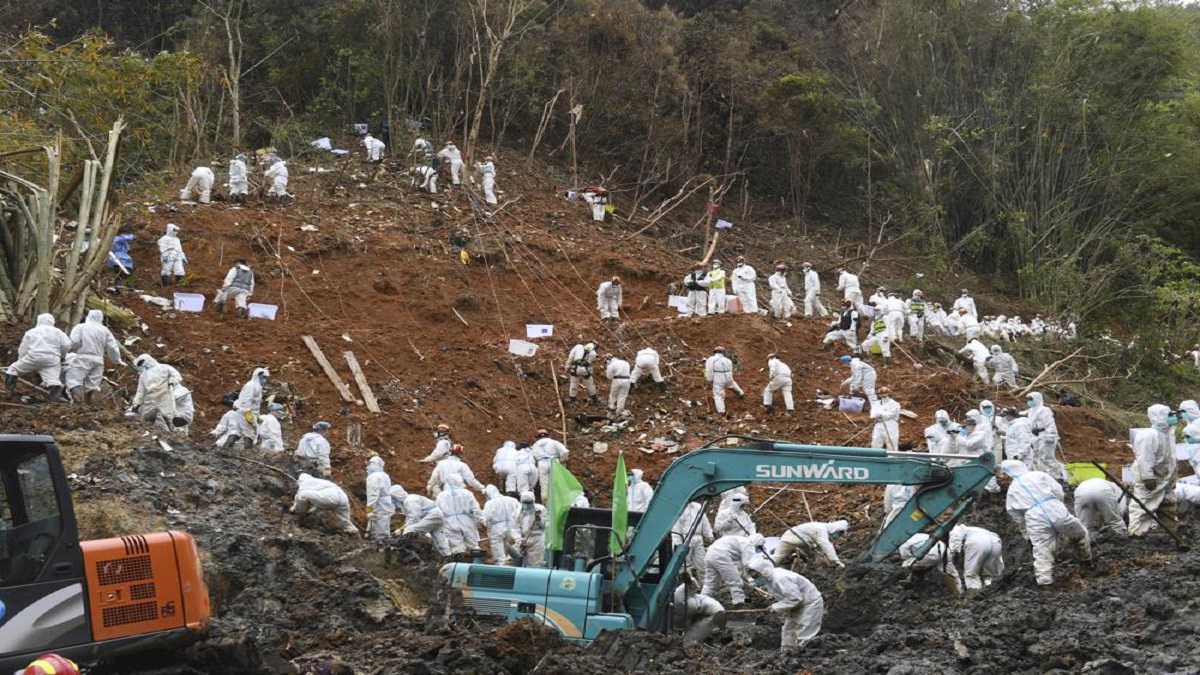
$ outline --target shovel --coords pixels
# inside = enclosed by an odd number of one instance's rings
[[[770,608],[754,608],[752,609],[744,609],[726,610],[725,613],[727,627],[754,625],[759,616],[770,612]]]

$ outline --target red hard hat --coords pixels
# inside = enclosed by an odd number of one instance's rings
[[[56,654],[46,654],[39,657],[28,665],[24,671],[23,675],[79,675],[80,671],[77,665],[72,661]]]
[[[451,454],[457,455],[461,455],[464,450],[463,446],[460,444],[453,444],[450,450]]]

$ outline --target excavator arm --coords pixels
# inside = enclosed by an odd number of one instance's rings
[[[784,442],[737,437],[737,446],[713,447],[721,438],[674,461],[660,477],[656,491],[627,547],[612,581],[612,591],[625,598],[625,607],[638,627],[657,629],[662,610],[674,589],[674,583],[661,583],[647,593],[637,582],[653,561],[655,551],[690,501],[712,496],[749,483],[810,483],[899,484],[921,486],[902,512],[882,530],[857,562],[880,562],[910,537],[935,525],[931,539],[917,554],[922,556],[934,542],[944,536],[994,474],[994,459],[990,453],[963,460],[964,464],[952,468],[931,456],[912,453],[889,453],[884,450],[795,444]],[[686,546],[679,546],[664,567],[664,579],[674,580],[687,554]],[[951,516],[939,522],[936,517],[953,508]]]

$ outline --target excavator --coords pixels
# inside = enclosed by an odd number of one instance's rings
[[[571,509],[565,523],[564,550],[549,568],[508,567],[471,562],[448,563],[441,570],[441,578],[461,599],[461,606],[477,615],[499,617],[511,622],[527,618],[549,625],[570,641],[592,641],[603,631],[627,629],[669,630],[672,596],[688,553],[687,543],[673,546],[669,532],[690,501],[710,500],[724,492],[751,483],[903,484],[919,487],[900,513],[877,536],[856,562],[865,565],[878,565],[913,535],[930,529],[931,538],[915,552],[919,558],[946,535],[994,475],[994,458],[989,452],[974,457],[799,444],[728,435],[679,457],[662,473],[653,498],[643,513],[628,513],[632,535],[611,533],[626,544],[615,555],[609,555],[610,512],[602,509]]]
[[[33,659],[50,651],[82,663],[107,659],[142,650],[172,648],[195,639],[207,631],[210,619],[210,602],[197,547],[191,534],[173,531],[80,542],[68,480],[58,447],[50,436],[0,434],[0,673],[22,672]]]

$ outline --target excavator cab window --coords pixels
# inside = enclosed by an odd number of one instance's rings
[[[0,491],[2,495],[0,521],[0,588],[32,583],[40,577],[62,535],[63,526],[61,504],[51,472],[49,457],[43,452],[29,451],[0,458]]]
[[[571,508],[568,513],[564,536],[564,555],[557,557],[559,569],[571,569],[577,556],[585,558],[585,567],[596,561],[609,559],[610,529],[612,515],[610,509],[582,508]],[[657,583],[660,576],[662,562],[671,559],[671,544],[669,535],[654,553],[641,578],[643,583]],[[627,521],[631,534],[643,517],[641,512],[629,511]],[[606,579],[612,579],[612,564],[595,565],[595,571],[601,572]]]

